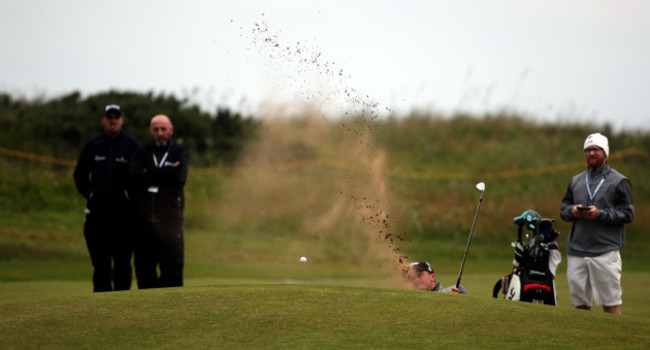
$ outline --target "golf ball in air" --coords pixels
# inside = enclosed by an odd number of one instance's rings
[[[307,258],[303,256],[303,257],[300,258],[300,262],[302,263],[306,263],[307,262]]]

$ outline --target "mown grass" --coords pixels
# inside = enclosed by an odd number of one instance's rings
[[[364,348],[551,348],[646,348],[650,342],[650,336],[646,331],[650,325],[650,319],[609,315],[538,305],[486,299],[478,296],[459,296],[394,289],[295,284],[269,285],[248,284],[176,288],[161,290],[135,291],[29,301],[18,300],[0,303],[0,331],[3,348],[84,348],[103,349],[126,348],[308,348],[331,349]]]

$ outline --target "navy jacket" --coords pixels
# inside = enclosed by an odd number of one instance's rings
[[[129,189],[130,185],[129,177],[131,157],[138,147],[137,141],[129,135],[122,132],[114,139],[103,133],[99,134],[90,139],[83,147],[73,174],[77,191],[87,199],[87,210],[97,209],[101,210],[108,207],[115,208],[125,207],[130,199]]]

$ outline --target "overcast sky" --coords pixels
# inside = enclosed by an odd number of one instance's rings
[[[0,90],[20,95],[53,97],[76,90],[86,95],[113,89],[124,91],[172,93],[179,97],[188,97],[210,110],[222,105],[250,114],[264,111],[269,105],[290,107],[310,102],[325,114],[351,110],[398,115],[414,109],[451,113],[455,111],[482,113],[505,109],[549,121],[566,120],[608,122],[618,128],[647,128],[650,111],[650,1],[640,0],[489,0],[423,0],[367,1],[339,0],[311,1],[247,0],[227,1],[205,0],[127,0],[107,1],[72,0],[2,0],[0,7]]]

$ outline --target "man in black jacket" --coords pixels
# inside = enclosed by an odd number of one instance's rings
[[[150,130],[153,140],[136,151],[130,168],[136,185],[137,200],[140,217],[140,225],[134,258],[138,288],[147,288],[183,286],[184,249],[183,230],[184,188],[188,171],[189,153],[185,147],[171,140],[174,129],[170,120],[166,115],[157,115],[150,121]],[[157,272],[157,266],[160,270],[160,276]]]
[[[73,174],[77,190],[88,200],[85,212],[84,234],[94,270],[93,277],[94,292],[130,289],[132,280],[131,259],[133,249],[132,238],[133,218],[129,191],[129,162],[138,145],[136,140],[122,131],[125,116],[119,105],[112,104],[105,106],[101,122],[104,126],[104,132],[93,137],[84,145]]]

